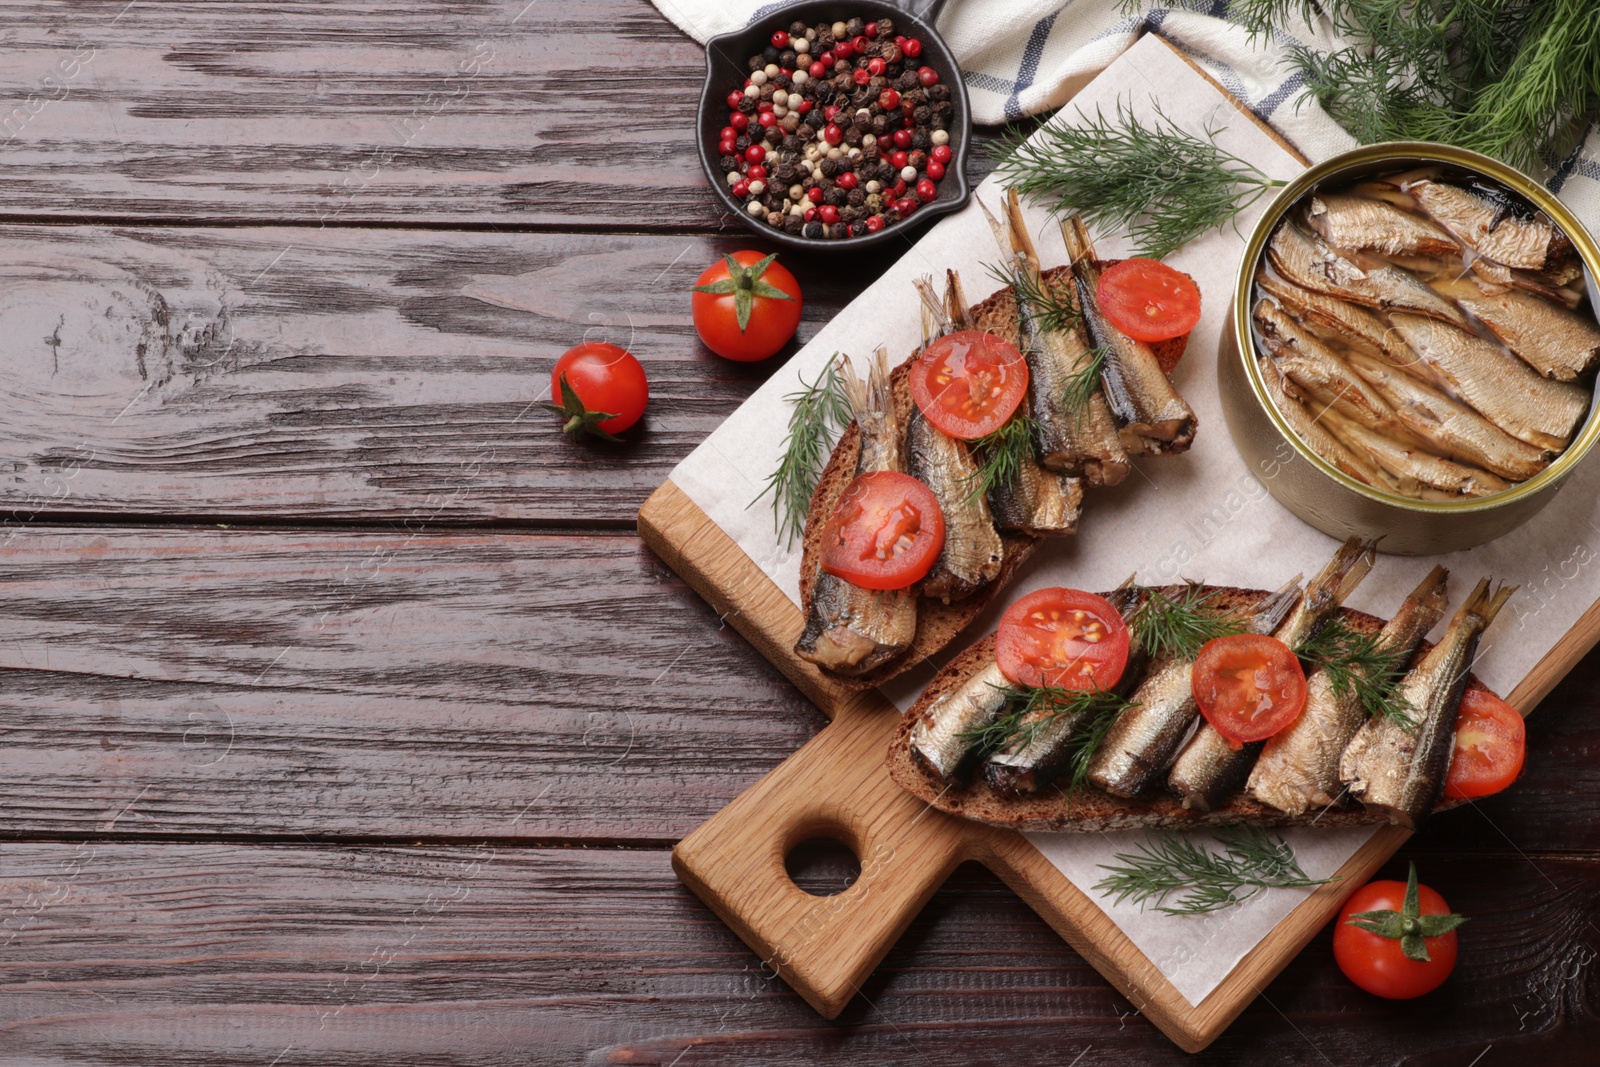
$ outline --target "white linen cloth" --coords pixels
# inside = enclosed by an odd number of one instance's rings
[[[1226,19],[1232,0],[1216,0],[1207,11],[1155,8],[1136,15],[1124,14],[1120,0],[948,0],[935,24],[960,63],[976,124],[998,124],[1060,107],[1144,33],[1156,32],[1200,66],[1315,163],[1354,146],[1355,142],[1305,91],[1300,77],[1286,61],[1286,43],[1294,41],[1328,52],[1346,45],[1323,16],[1314,24],[1294,21],[1268,37],[1257,37]],[[651,0],[664,16],[699,42],[780,11],[784,4],[749,0]],[[1554,171],[1538,176],[1576,212],[1591,232],[1600,231],[1600,133],[1591,122],[1584,144]]]

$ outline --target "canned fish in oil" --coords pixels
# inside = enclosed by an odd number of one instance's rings
[[[1236,446],[1253,471],[1273,471],[1262,483],[1277,500],[1311,526],[1336,537],[1380,538],[1383,552],[1415,555],[1459,551],[1506,535],[1546,505],[1600,437],[1594,399],[1594,371],[1587,368],[1577,380],[1588,395],[1582,399],[1560,383],[1548,382],[1534,391],[1551,393],[1577,423],[1560,454],[1526,478],[1515,449],[1493,450],[1485,464],[1498,466],[1499,474],[1485,472],[1469,489],[1482,495],[1450,494],[1412,477],[1404,456],[1386,456],[1390,467],[1378,466],[1371,453],[1340,452],[1292,409],[1280,409],[1273,395],[1283,396],[1282,378],[1268,378],[1281,363],[1262,362],[1272,352],[1254,313],[1266,290],[1258,284],[1258,273],[1276,277],[1268,247],[1280,223],[1301,211],[1313,193],[1325,194],[1398,175],[1427,178],[1431,168],[1447,184],[1477,183],[1488,190],[1502,190],[1546,216],[1569,243],[1582,269],[1582,279],[1567,283],[1587,296],[1579,311],[1591,320],[1599,303],[1594,282],[1600,274],[1600,247],[1571,212],[1539,184],[1513,168],[1477,153],[1439,144],[1400,142],[1361,147],[1312,167],[1280,191],[1251,232],[1244,251],[1219,354],[1218,375],[1225,418]],[[1389,340],[1406,340],[1399,324],[1425,333],[1409,339],[1425,349],[1429,329],[1458,338],[1448,323],[1430,326],[1445,311],[1423,307],[1414,315],[1404,308],[1404,295],[1384,326]],[[1382,428],[1358,417],[1360,398],[1341,393],[1341,401],[1326,418],[1348,440],[1383,445],[1371,435]],[[1483,382],[1451,382],[1446,374],[1428,386],[1460,400]],[[1549,443],[1540,428],[1518,425],[1517,438]],[[1479,321],[1463,315],[1463,328],[1492,339]],[[1291,382],[1316,407],[1308,409],[1313,423],[1328,409]],[[1497,263],[1479,263],[1483,275],[1507,273]],[[1503,414],[1514,423],[1526,413],[1516,408]],[[1470,260],[1462,264],[1462,275],[1477,277]],[[1425,477],[1439,482],[1441,470],[1430,466]],[[1408,248],[1391,248],[1405,263]]]

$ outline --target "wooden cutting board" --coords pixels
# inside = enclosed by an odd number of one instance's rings
[[[1229,976],[1197,1006],[1189,1003],[1097,905],[1055,868],[1022,835],[947,816],[902,791],[889,778],[884,761],[900,712],[877,691],[844,691],[791,652],[804,624],[801,610],[669,479],[647,500],[638,517],[642,539],[833,719],[818,736],[685,839],[673,851],[677,874],[756,952],[768,970],[785,980],[825,1017],[835,1017],[950,873],[963,861],[978,861],[1005,881],[1138,1009],[1183,1049],[1196,1052],[1211,1043],[1331,918],[1349,889],[1362,884],[1405,842],[1409,832],[1392,826],[1378,831],[1338,872],[1338,880],[1315,890],[1235,967]],[[860,877],[836,896],[814,897],[797,887],[785,871],[785,857],[799,843],[820,836],[843,842],[861,861]],[[1600,637],[1600,606],[1594,606],[1508,697],[1524,713],[1546,695]]]
[[[1331,918],[1350,888],[1363,884],[1409,837],[1403,828],[1383,828],[1340,868],[1337,880],[1315,890],[1246,955],[1202,1002],[1192,1005],[1109,917],[1020,834],[968,822],[930,808],[893,784],[883,764],[900,712],[879,692],[854,693],[841,688],[792,653],[804,619],[797,605],[670,479],[647,500],[638,517],[642,538],[833,720],[818,736],[678,845],[672,861],[681,879],[757,952],[767,970],[784,979],[827,1018],[838,1014],[929,898],[960,863],[974,860],[994,871],[1173,1041],[1189,1052],[1208,1046]],[[786,874],[785,858],[798,844],[816,836],[837,839],[860,859],[860,876],[845,892],[824,898],[805,893]],[[1600,637],[1600,605],[1594,605],[1510,694],[1509,701],[1526,714]],[[1240,113],[1298,155],[1235,100]]]

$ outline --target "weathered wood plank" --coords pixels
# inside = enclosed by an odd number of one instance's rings
[[[826,720],[633,538],[613,536],[280,533],[224,530],[108,531],[29,528],[0,550],[0,808],[7,833],[304,834],[391,837],[448,836],[676,841],[801,746]]]
[[[913,1063],[932,1067],[1039,1062],[1101,1064],[1465,1064],[1494,1044],[1493,1063],[1541,1055],[1546,1062],[1585,1062],[1600,1029],[1595,1016],[1594,917],[1600,894],[1600,865],[1567,859],[1545,861],[1548,878],[1509,877],[1479,856],[1429,856],[1426,874],[1474,922],[1464,931],[1461,964],[1445,989],[1417,1003],[1382,1002],[1359,991],[1337,974],[1323,933],[1209,1051],[1186,1057],[1141,1019],[1007,890],[983,872],[963,867],[836,1023],[824,1022],[776,980],[672,878],[663,852],[505,849],[326,849],[96,843],[91,845],[6,845],[0,895],[8,943],[0,958],[0,1043],[12,1063],[316,1063],[339,1067],[397,1062],[463,1065],[608,1063],[701,1065]]]
[[[0,216],[330,223],[381,221],[403,225],[463,224],[715,232],[743,229],[710,193],[694,148],[695,108],[705,73],[704,51],[642,0],[597,4],[573,0],[434,1],[397,6],[350,2],[128,4],[125,0],[72,4],[27,0],[0,10],[0,135],[6,166],[0,173]]]
[[[0,549],[0,807],[9,833],[124,832],[678,840],[809,740],[826,720],[658,559],[629,537],[453,532],[352,533],[201,529],[33,528],[16,531]],[[1510,792],[1436,820],[1419,845],[1533,850],[1600,850],[1598,654],[1590,656],[1531,719],[1528,773]]]
[[[5,381],[5,433],[0,436],[0,518],[118,516],[391,520],[405,522],[612,522],[629,525],[648,492],[770,373],[770,365],[731,364],[701,346],[690,321],[688,291],[701,269],[744,242],[693,237],[595,236],[355,230],[202,229],[0,226],[0,377]],[[542,409],[555,357],[586,337],[625,344],[645,363],[653,395],[644,423],[621,446],[564,440],[558,419]],[[892,250],[826,270],[805,269],[805,313],[794,345],[804,344],[897,253]]]

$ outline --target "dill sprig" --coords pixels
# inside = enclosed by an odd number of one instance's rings
[[[1137,853],[1119,853],[1114,857],[1124,865],[1099,865],[1111,874],[1096,885],[1096,890],[1112,895],[1118,904],[1128,899],[1140,904],[1154,900],[1159,911],[1171,914],[1202,914],[1238,904],[1264,889],[1319,886],[1333,879],[1311,879],[1299,865],[1291,847],[1281,838],[1251,824],[1213,828],[1209,833],[1223,848],[1212,852],[1188,835],[1166,832],[1138,845]],[[1181,890],[1185,893],[1174,905],[1165,904],[1168,896]]]
[[[1130,629],[1142,648],[1153,657],[1165,655],[1192,661],[1209,640],[1245,632],[1246,628],[1242,620],[1212,611],[1215,596],[1199,585],[1190,584],[1175,599],[1156,589],[1142,588],[1145,598],[1130,620]]]
[[[971,442],[971,446],[978,459],[978,469],[968,478],[969,500],[981,499],[995,489],[1007,488],[1014,484],[1024,465],[1034,459],[1032,439],[1035,426],[1034,420],[1025,414],[1017,413],[998,429]]]
[[[750,506],[771,494],[774,514],[775,531],[789,548],[803,532],[811,498],[828,456],[834,437],[852,420],[853,412],[838,372],[839,353],[835,353],[812,383],[800,378],[802,388],[784,397],[792,406],[779,464],[767,480],[766,487]]]
[[[1088,783],[1090,769],[1112,727],[1124,710],[1135,706],[1135,702],[1119,697],[1114,701],[1107,701],[1103,704],[1087,709],[1066,742],[1066,781],[1064,792],[1069,796],[1074,795]]]
[[[1048,284],[1037,274],[1007,268],[998,264],[989,263],[984,266],[990,276],[1012,289],[1019,302],[1027,304],[1040,331],[1051,332],[1070,330],[1082,320],[1082,313],[1070,284],[1059,290]]]
[[[1082,419],[1087,413],[1091,399],[1101,387],[1103,370],[1110,351],[1106,346],[1098,346],[1088,350],[1087,359],[1080,368],[1069,376],[1063,397],[1065,409],[1076,419]]]
[[[1056,215],[1078,210],[1087,221],[1128,231],[1141,255],[1162,258],[1198,234],[1223,225],[1271,189],[1284,184],[1214,143],[1222,128],[1207,127],[1205,139],[1183,131],[1157,107],[1157,122],[1147,126],[1137,120],[1129,107],[1119,101],[1114,119],[1097,109],[1093,118],[1080,111],[1078,123],[1050,122],[1030,138],[1010,129],[996,145],[997,171],[1012,189],[1049,205]]]
[[[1388,720],[1407,730],[1415,729],[1416,722],[1410,713],[1416,709],[1395,689],[1409,658],[1409,649],[1384,645],[1378,634],[1354,630],[1342,617],[1336,617],[1296,647],[1297,656],[1322,668],[1337,695],[1346,698],[1354,695],[1369,716]]]
[[[1090,765],[1119,714],[1134,704],[1126,697],[1106,689],[1073,690],[1054,687],[1007,686],[1004,690],[1006,702],[1000,715],[991,723],[963,734],[963,740],[981,761],[1002,750],[1019,751],[1027,748],[1065,721],[1071,724],[1069,733],[1063,743],[1063,763],[1066,773],[1063,791],[1070,797],[1087,783]]]

